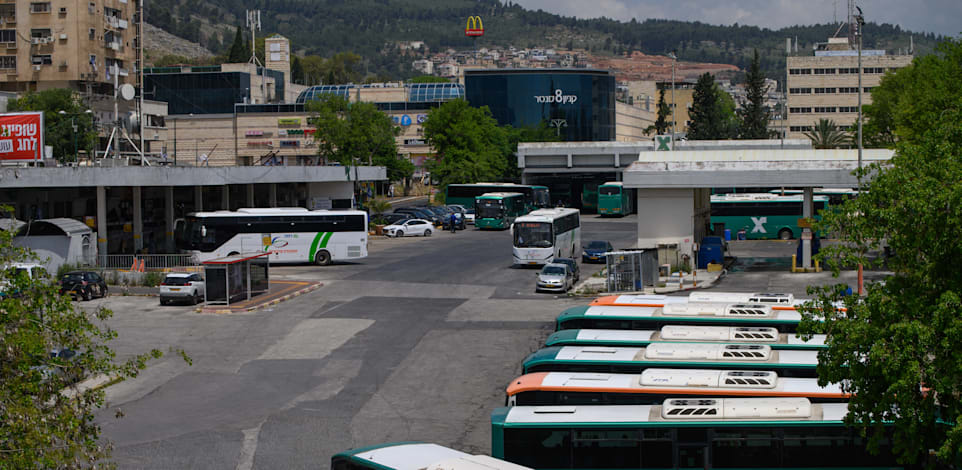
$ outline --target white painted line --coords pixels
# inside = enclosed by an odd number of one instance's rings
[[[256,450],[258,443],[259,433],[264,422],[262,420],[256,427],[243,430],[243,440],[238,463],[235,468],[235,470],[251,470],[253,466]]]
[[[325,319],[311,319],[305,320],[295,326],[290,333],[265,351],[258,359],[319,359],[323,358],[349,340],[358,333],[369,327],[375,321],[366,319],[353,319],[327,318]]]

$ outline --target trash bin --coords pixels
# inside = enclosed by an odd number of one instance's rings
[[[713,236],[703,238],[699,247],[697,265],[697,269],[706,269],[709,263],[714,263],[721,264],[724,260],[724,244],[721,237]]]
[[[737,232],[737,240],[746,240],[747,238],[747,234],[746,230],[742,229]]]
[[[731,233],[731,229],[724,229],[724,240],[726,241],[730,241],[732,240]]]

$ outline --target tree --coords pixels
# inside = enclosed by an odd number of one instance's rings
[[[811,131],[805,131],[804,135],[810,139],[814,148],[819,149],[831,149],[851,146],[851,136],[837,126],[833,120],[823,118],[819,120]]]
[[[689,114],[690,120],[687,136],[689,140],[713,140],[728,139],[734,137],[737,127],[734,112],[734,103],[730,96],[718,88],[710,74],[706,73],[699,77],[694,90],[692,107]]]
[[[508,125],[502,127],[505,133],[506,139],[506,147],[502,152],[504,160],[505,170],[499,179],[504,180],[519,180],[521,176],[521,172],[517,164],[517,152],[518,144],[522,142],[556,142],[561,140],[559,133],[559,128],[549,127],[547,121],[541,121],[538,125],[530,126],[515,127]]]
[[[304,70],[301,59],[297,55],[292,55],[291,69],[290,73],[292,83],[301,84],[305,83],[305,76]]]
[[[926,111],[926,103],[940,102],[939,91],[959,90],[959,71],[948,73],[958,63],[959,42],[947,41],[940,57],[933,57],[930,63],[911,72],[913,79],[892,96],[894,102],[914,107],[913,99],[924,100],[907,116],[917,116],[919,122],[906,122],[898,111],[893,133],[896,137],[894,158],[885,165],[873,164],[861,173],[864,192],[835,210],[822,212],[816,231],[836,234],[840,242],[822,249],[818,257],[837,274],[840,269],[861,264],[871,267],[884,263],[888,273],[883,282],[868,283],[865,297],[843,296],[844,286],[809,287],[816,300],[804,312],[801,333],[827,332],[827,349],[819,353],[818,375],[820,383],[841,383],[844,391],[851,393],[846,421],[871,435],[873,444],[880,440],[883,420],[894,426],[894,448],[906,462],[925,462],[929,448],[935,450],[942,462],[956,462],[962,451],[962,403],[959,399],[962,380],[962,356],[957,352],[962,336],[962,271],[957,268],[962,252],[962,209],[957,201],[962,200],[962,107],[958,98]],[[882,260],[867,256],[885,245],[891,255]],[[844,302],[845,311],[834,308],[832,301]]]
[[[361,74],[355,68],[361,60],[360,56],[351,52],[340,52],[324,62],[324,66],[325,84],[336,84],[357,83],[361,78]]]
[[[471,107],[464,99],[457,99],[445,103],[439,107],[431,110],[423,126],[424,135],[436,153],[436,158],[427,160],[426,165],[432,176],[440,182],[442,192],[450,184],[500,180],[507,168],[507,163],[504,153],[508,145],[504,129],[498,126],[487,107],[477,108]]]
[[[893,148],[898,141],[904,139],[913,139],[926,133],[930,124],[941,120],[939,115],[947,110],[962,108],[962,54],[962,39],[948,39],[936,47],[937,53],[916,57],[910,66],[886,74],[882,79],[880,85],[872,89],[872,104],[863,106],[865,122],[863,126],[863,140],[867,146],[873,146]]]
[[[228,53],[228,63],[240,63],[247,62],[250,57],[249,47],[243,35],[239,26],[236,29],[234,39]]]
[[[0,468],[77,468],[108,464],[111,447],[102,441],[94,413],[105,404],[104,388],[79,387],[78,380],[103,375],[118,381],[137,376],[150,359],[163,356],[158,350],[135,356],[121,363],[113,362],[114,353],[107,344],[117,333],[102,325],[113,313],[101,307],[91,313],[76,307],[68,297],[59,295],[56,284],[5,268],[0,271],[0,284],[9,295],[3,295],[0,304],[0,396]],[[24,249],[13,246],[11,232],[0,230],[0,265],[7,267],[17,262],[36,261],[35,257]]]
[[[764,106],[765,86],[765,78],[760,69],[758,49],[755,49],[752,62],[747,72],[745,82],[747,101],[740,113],[739,138],[744,139],[765,139],[769,138],[768,124],[769,120],[768,109]]]
[[[8,111],[42,111],[44,115],[44,130],[45,144],[53,147],[54,155],[60,162],[75,161],[79,151],[85,151],[88,155],[92,154],[96,144],[97,134],[93,122],[92,114],[85,112],[88,108],[82,103],[79,94],[69,89],[59,88],[30,93],[10,102],[8,106]],[[78,131],[72,130],[75,124]]]
[[[382,197],[375,197],[367,202],[366,206],[374,216],[372,219],[375,223],[383,225],[386,222],[382,216],[386,212],[391,209],[392,206],[388,200]]]
[[[315,136],[318,142],[318,155],[329,161],[336,161],[345,166],[362,165],[386,166],[389,181],[396,181],[408,178],[413,174],[413,164],[408,160],[398,156],[395,138],[400,132],[387,115],[378,110],[374,103],[351,103],[346,98],[331,94],[323,94],[306,104],[307,111],[313,114],[310,119],[317,130]]]
[[[671,127],[671,123],[669,120],[671,113],[671,109],[665,99],[665,89],[661,88],[659,92],[659,99],[657,105],[657,117],[654,125],[646,129],[646,133],[654,130],[656,134],[663,135],[667,133]]]
[[[412,78],[407,81],[410,83],[447,83],[451,81],[447,78],[429,75],[421,75]]]

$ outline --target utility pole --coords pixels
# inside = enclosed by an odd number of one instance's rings
[[[677,56],[672,52],[667,55],[672,59],[672,88],[671,92],[672,110],[672,140],[673,142],[676,134],[676,122],[675,111],[676,107],[675,96],[675,61],[677,60]]]
[[[858,104],[857,127],[858,168],[859,172],[858,179],[858,189],[861,190],[861,177],[863,150],[862,135],[862,94],[863,90],[862,83],[862,32],[864,23],[864,19],[860,8],[856,6],[858,13],[855,17],[855,33],[857,45],[858,63]]]

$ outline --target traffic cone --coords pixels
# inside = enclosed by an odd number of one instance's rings
[[[136,258],[135,258],[129,270],[132,272],[136,272],[137,270],[138,263]]]

